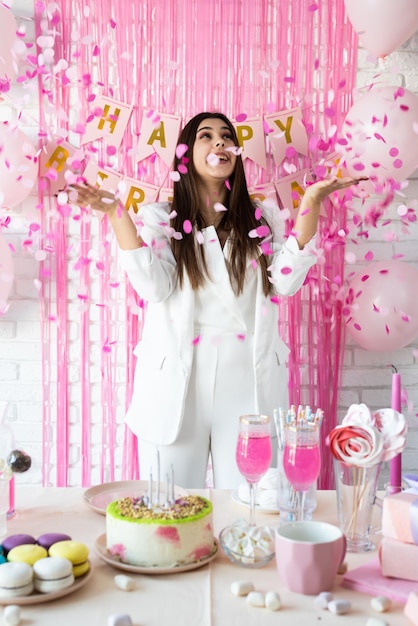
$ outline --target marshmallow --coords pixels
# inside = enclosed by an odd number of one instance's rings
[[[379,596],[377,597],[373,597],[371,600],[371,608],[376,611],[379,612],[384,612],[390,609],[391,605],[391,600],[387,597],[383,596]]]
[[[280,597],[279,594],[273,591],[270,591],[265,594],[265,607],[270,610],[275,611],[279,609],[281,605]]]
[[[327,607],[330,612],[336,615],[342,615],[348,613],[351,608],[351,604],[350,601],[342,599],[337,599],[339,600],[332,600],[332,601],[328,603],[328,607]]]
[[[131,577],[124,575],[118,575],[114,576],[114,578],[115,586],[122,590],[128,591],[132,591],[135,587],[135,581]]]
[[[3,623],[7,626],[17,626],[21,621],[21,614],[20,607],[16,605],[9,605],[4,608],[3,615]]]
[[[254,585],[252,582],[248,581],[236,581],[231,584],[231,592],[236,596],[244,596],[248,595],[251,591],[254,591]]]
[[[250,606],[259,607],[265,607],[265,598],[264,593],[255,591],[251,591],[247,596],[246,601]]]
[[[322,609],[326,609],[328,608],[328,604],[333,600],[333,594],[330,592],[322,592],[318,594],[319,595],[315,598],[314,602],[317,607]]]
[[[379,618],[373,617],[371,619],[370,617],[366,623],[366,626],[388,626],[387,622],[384,621]]]
[[[242,520],[227,528],[223,534],[222,541],[227,548],[235,553],[234,556],[239,559],[244,563],[252,563],[258,559],[274,553],[274,539],[271,530],[266,527],[249,527],[246,522]]]
[[[127,614],[113,614],[115,615],[110,615],[108,618],[108,622],[107,626],[132,626],[132,622],[131,617]]]

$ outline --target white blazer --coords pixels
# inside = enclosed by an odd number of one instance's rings
[[[153,203],[142,208],[140,234],[147,245],[135,250],[120,250],[121,262],[133,287],[142,298],[147,301],[147,308],[141,340],[133,351],[137,359],[132,400],[125,420],[130,429],[142,439],[160,445],[168,445],[175,441],[181,428],[186,397],[193,359],[194,317],[194,294],[186,274],[182,290],[178,287],[176,276],[176,263],[170,245],[170,238],[173,232],[169,224],[169,203]],[[289,350],[278,334],[277,305],[263,294],[261,271],[257,268],[257,292],[255,310],[253,364],[256,392],[256,412],[270,414],[280,401],[280,368],[285,365]],[[273,250],[272,263],[270,267],[271,278],[278,295],[293,295],[302,285],[309,269],[317,260],[308,247],[300,252],[296,239],[290,236],[283,245],[279,240],[282,234],[283,223],[274,211],[263,206],[263,214],[270,226],[273,234],[270,244]]]

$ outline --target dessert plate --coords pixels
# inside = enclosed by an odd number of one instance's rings
[[[275,506],[262,506],[257,503],[256,506],[256,510],[260,510],[258,511],[269,514],[279,514],[279,509]],[[239,496],[238,490],[236,490],[231,493],[231,497],[234,502],[243,506],[249,508],[249,502],[242,500]]]
[[[149,482],[144,480],[127,480],[125,481],[120,481],[105,483],[91,487],[84,492],[83,498],[89,507],[94,511],[105,516],[107,506],[113,501],[122,498],[131,496],[136,497],[141,497],[149,490]],[[184,496],[188,495],[188,492],[179,486],[174,486],[174,493],[175,497]],[[165,484],[161,483],[160,487],[161,491],[160,496],[162,503],[165,499]],[[157,490],[155,481],[153,484],[153,493],[156,494]]]
[[[94,572],[90,562],[90,568],[88,572],[82,576],[76,579],[72,585],[66,588],[49,593],[40,593],[35,590],[31,595],[8,597],[9,598],[0,597],[0,605],[31,605],[45,603],[71,594],[85,585],[89,580]]]
[[[95,543],[95,549],[99,557],[108,564],[118,569],[133,573],[144,574],[151,574],[155,575],[160,574],[174,574],[194,570],[207,564],[214,560],[218,552],[219,542],[215,537],[213,549],[210,555],[200,560],[188,564],[171,567],[145,567],[137,566],[122,562],[118,557],[110,555],[106,546],[106,534],[102,534],[97,539]]]

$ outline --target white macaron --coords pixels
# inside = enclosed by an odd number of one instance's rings
[[[6,598],[17,597],[30,595],[33,591],[34,587],[33,582],[33,569],[29,564],[22,562],[7,562],[0,565],[0,598]]]
[[[34,580],[34,586],[37,591],[41,593],[49,593],[69,587],[74,583],[73,566],[68,559],[60,557],[46,557],[37,561],[33,564]]]

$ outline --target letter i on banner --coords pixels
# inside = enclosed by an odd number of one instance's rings
[[[116,193],[119,188],[120,182],[122,179],[121,175],[105,168],[100,168],[94,161],[89,161],[83,173],[83,176],[87,181],[91,185],[112,193]],[[95,216],[100,220],[104,217],[104,213],[98,211],[94,211]]]
[[[132,111],[132,105],[128,105],[105,96],[97,96],[95,103],[95,115],[86,125],[86,131],[81,141],[81,145],[103,138],[105,139],[107,144],[118,149],[120,145]]]

